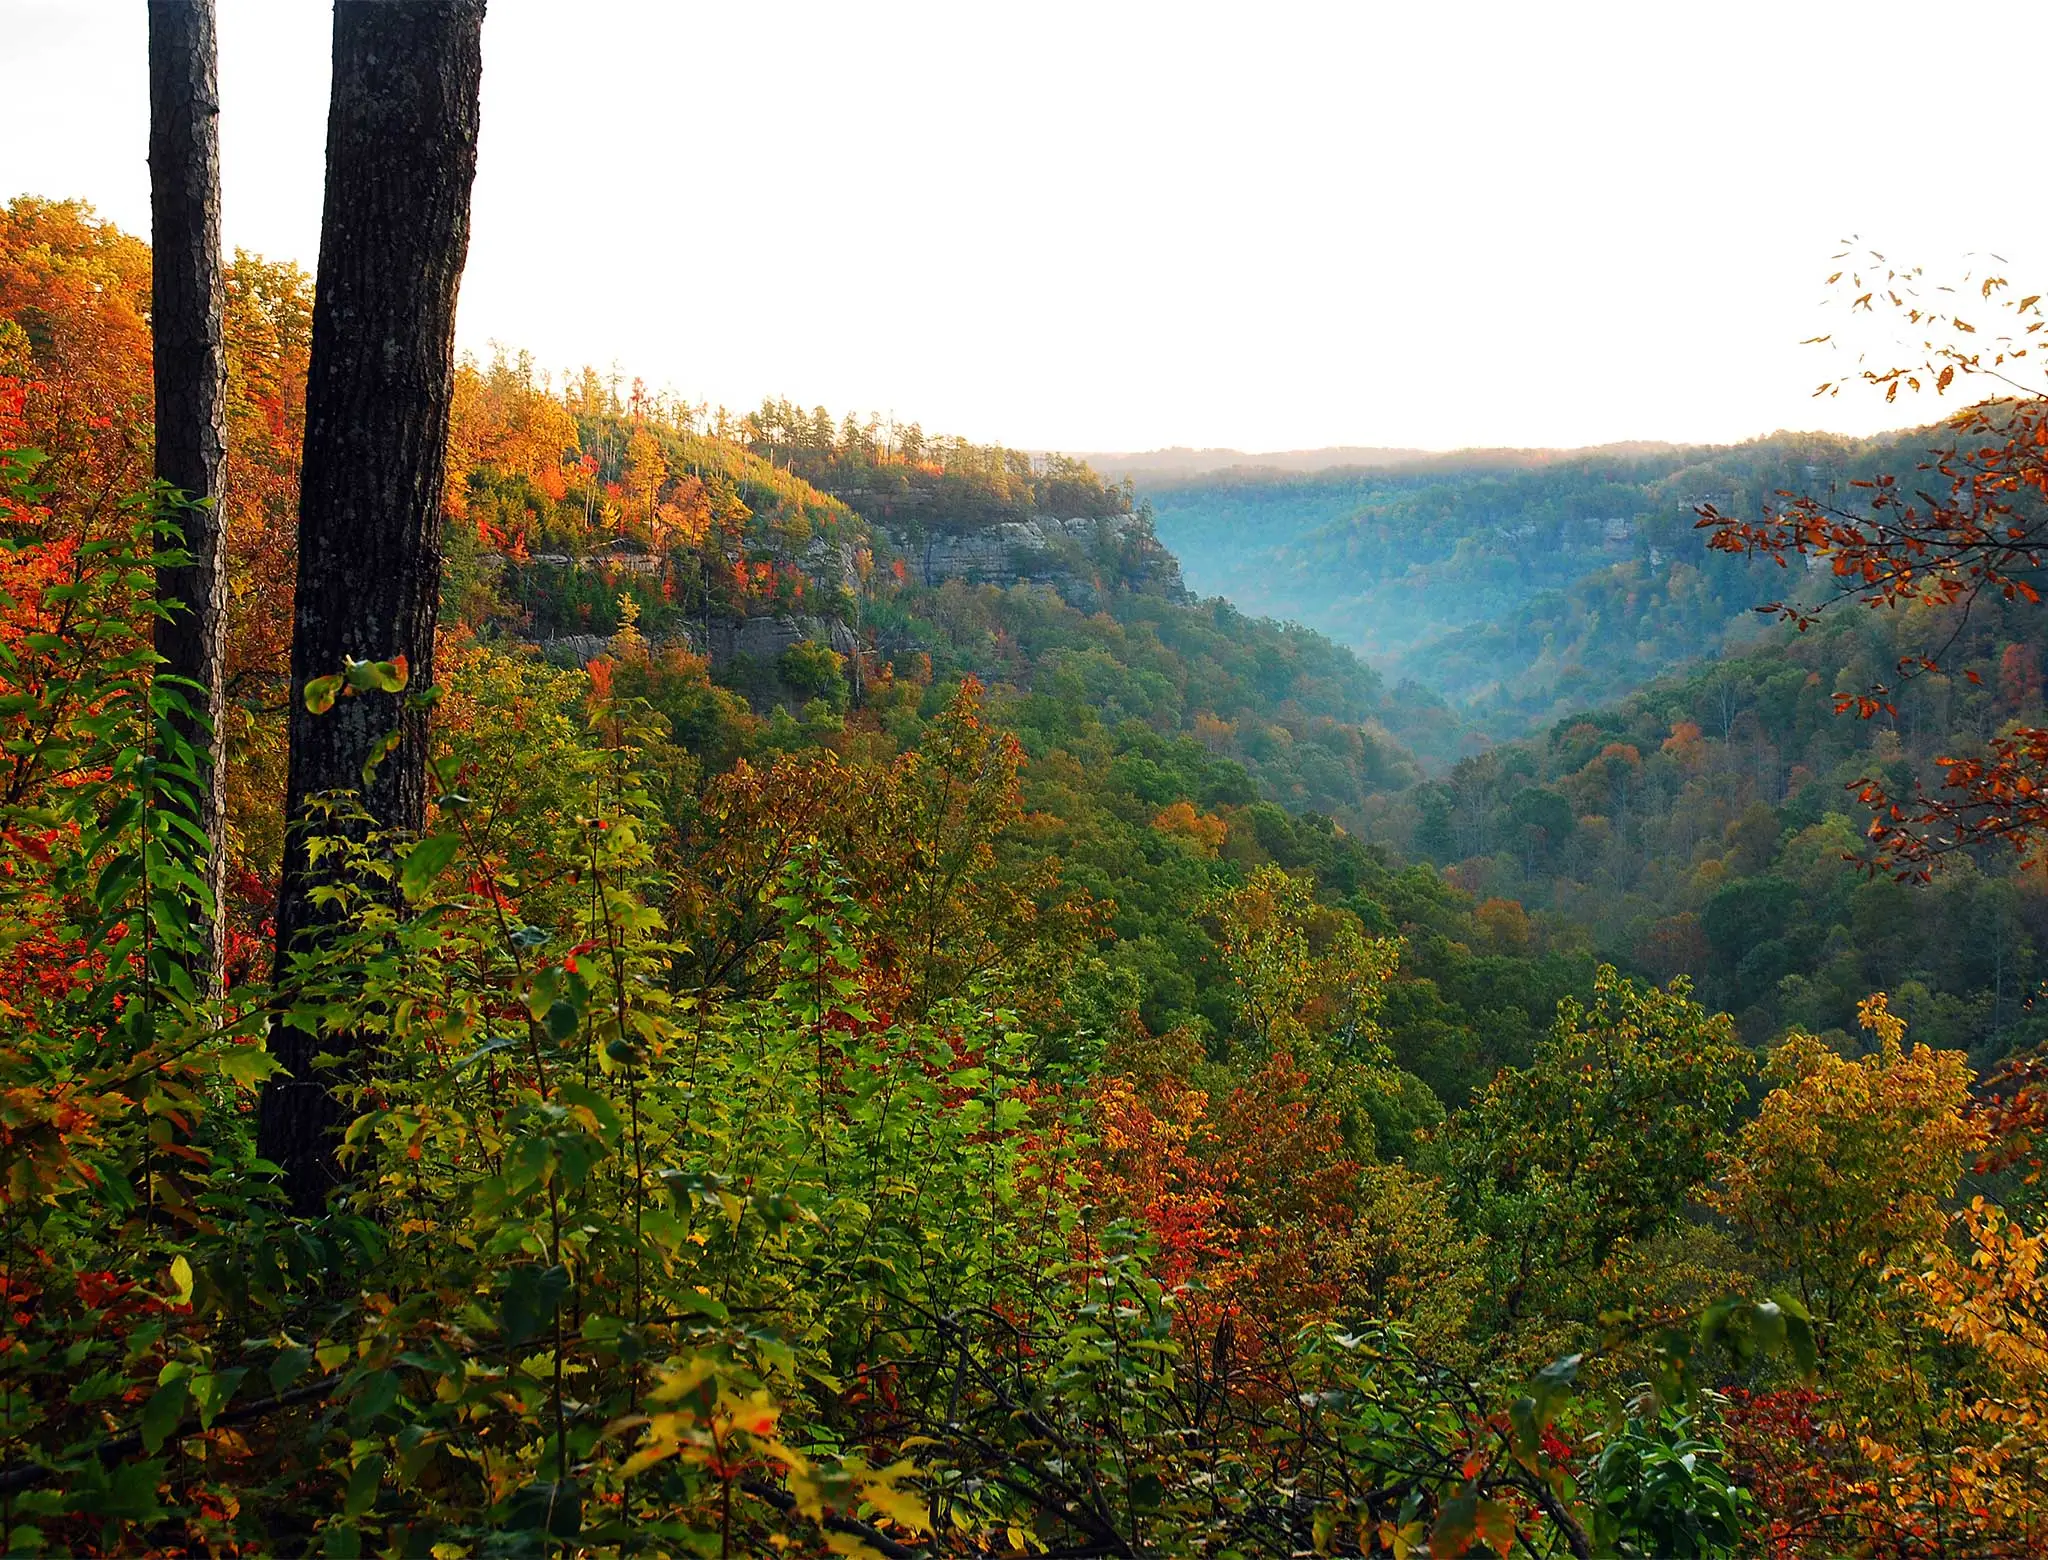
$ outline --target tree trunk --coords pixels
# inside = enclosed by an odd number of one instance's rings
[[[149,143],[152,220],[152,311],[156,476],[192,502],[170,512],[182,535],[166,542],[184,552],[189,562],[158,570],[157,597],[173,609],[154,623],[154,646],[165,662],[160,671],[197,685],[183,690],[191,715],[172,714],[172,723],[192,746],[202,768],[202,825],[208,841],[205,876],[213,892],[215,914],[198,918],[194,967],[201,992],[218,990],[224,952],[219,909],[224,870],[221,788],[223,688],[221,667],[225,609],[225,527],[220,507],[225,439],[226,366],[223,345],[223,291],[219,223],[218,104],[213,0],[148,0]]]
[[[288,987],[291,955],[317,949],[331,921],[310,897],[321,880],[306,851],[312,798],[359,790],[375,828],[416,832],[425,822],[428,708],[405,694],[363,692],[310,715],[302,697],[307,680],[341,672],[344,660],[407,659],[412,692],[430,687],[441,567],[440,524],[453,373],[453,331],[458,285],[466,253],[478,126],[483,0],[343,0],[336,5],[326,184],[307,392],[292,660],[286,853],[277,911],[277,977]],[[295,1209],[315,1212],[338,1181],[336,1131],[351,1058],[360,1061],[361,1038],[314,1036],[281,1023],[273,1028],[271,1048],[287,1071],[267,1085],[259,1116],[259,1152],[282,1167]],[[365,788],[360,771],[380,740],[396,730],[400,740]],[[311,1058],[322,1049],[345,1057],[338,1074],[317,1077]]]

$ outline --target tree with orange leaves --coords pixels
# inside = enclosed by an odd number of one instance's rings
[[[2038,374],[2046,317],[2040,292],[2016,297],[2004,276],[1964,277],[1970,293],[2001,322],[1972,323],[1951,300],[1967,294],[1931,284],[1919,267],[1896,268],[1874,253],[1829,278],[1848,293],[1852,312],[1896,312],[1914,336],[1905,366],[1863,367],[1815,392],[1833,395],[1851,380],[1882,388],[1889,404],[1903,388],[1943,395],[1962,384],[1987,388],[1992,396],[1947,419],[1933,448],[1911,476],[1887,473],[1853,482],[1846,497],[1785,494],[1759,518],[1742,520],[1702,505],[1697,524],[1720,551],[1824,568],[1827,585],[1817,600],[1783,599],[1758,608],[1804,630],[1837,603],[1941,609],[1952,628],[1945,644],[1924,647],[1897,664],[1901,680],[1938,672],[1975,607],[1995,601],[2035,607],[2043,599],[2036,581],[2048,556],[2048,406]],[[1992,738],[1981,755],[1943,757],[1944,781],[1938,792],[1900,795],[1881,778],[1863,781],[1860,798],[1872,808],[1873,868],[1924,881],[1941,858],[1989,844],[2009,847],[2026,866],[2048,861],[2048,728],[2018,725]],[[1837,692],[1837,713],[1895,713],[1893,686]]]
[[[0,373],[21,382],[20,440],[48,456],[37,479],[49,487],[49,511],[84,532],[109,524],[121,499],[147,482],[151,445],[152,378],[147,316],[152,261],[147,245],[101,219],[83,201],[52,202],[22,196],[0,212]]]

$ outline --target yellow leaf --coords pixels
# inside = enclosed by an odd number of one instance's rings
[[[674,1455],[678,1449],[673,1442],[645,1448],[629,1457],[619,1470],[621,1477],[631,1477]]]
[[[865,1501],[894,1523],[915,1532],[926,1532],[932,1528],[926,1503],[913,1493],[896,1487],[893,1476],[905,1465],[898,1465],[879,1476],[861,1480],[861,1494]]]
[[[796,1511],[815,1522],[823,1513],[823,1485],[807,1467],[791,1467],[786,1474],[787,1488],[796,1501]]]
[[[182,1254],[174,1258],[170,1268],[170,1276],[177,1304],[190,1304],[194,1288],[194,1275],[189,1261]]]
[[[709,1359],[698,1355],[681,1368],[664,1372],[663,1381],[647,1395],[652,1402],[671,1402],[687,1394],[712,1374],[715,1367]]]
[[[857,1537],[835,1531],[826,1534],[826,1544],[831,1553],[850,1557],[854,1560],[887,1560],[881,1552]]]

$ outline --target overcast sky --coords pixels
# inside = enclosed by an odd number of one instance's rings
[[[1629,438],[1732,440],[1786,425],[1860,431],[1917,418],[1861,398],[1811,402],[1827,352],[1796,343],[1838,324],[1819,285],[1844,234],[1942,269],[1981,249],[2004,254],[2016,281],[2048,275],[2048,208],[2013,181],[2038,146],[2036,95],[2007,63],[2039,41],[2034,5],[1734,4],[1074,4],[682,3],[676,0],[493,0],[485,31],[483,135],[459,331],[464,347],[522,346],[551,368],[590,362],[738,410],[769,394],[920,419],[928,429],[1052,448],[1573,445]],[[145,24],[142,0],[0,0],[8,67],[0,104],[0,194],[81,195],[125,228],[147,232]],[[226,242],[315,264],[331,13],[313,0],[220,0]]]

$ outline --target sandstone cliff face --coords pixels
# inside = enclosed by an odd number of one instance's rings
[[[982,524],[956,531],[922,524],[875,528],[878,546],[902,558],[911,581],[932,588],[950,580],[1005,589],[1021,584],[1054,590],[1072,606],[1085,612],[1104,611],[1119,594],[1157,595],[1176,602],[1190,600],[1176,557],[1157,540],[1147,514],[1065,519],[1047,515]],[[774,670],[786,652],[805,642],[821,644],[849,659],[857,652],[856,636],[844,621],[815,615],[765,614],[735,619],[711,618],[678,625],[655,640],[706,656],[716,671],[741,661],[756,670],[760,699],[775,699]],[[579,569],[601,566],[626,572],[658,572],[662,561],[639,543],[614,543],[581,560],[552,555],[534,558],[536,564]],[[852,544],[814,540],[800,558],[804,572],[825,585],[852,586],[857,578]],[[610,652],[610,638],[594,634],[576,634],[542,641],[542,653],[555,664],[580,666]]]
[[[852,630],[839,620],[807,615],[764,615],[735,620],[715,619],[704,625],[691,625],[706,632],[708,653],[714,667],[726,665],[741,655],[761,665],[772,665],[786,652],[804,642],[824,644],[843,657],[850,657],[858,647]]]
[[[1110,596],[1125,591],[1162,595],[1172,600],[1189,600],[1177,560],[1156,538],[1145,516],[1128,515],[1105,518],[1061,519],[1049,516],[1001,522],[956,535],[934,530],[921,536],[885,531],[891,546],[904,557],[912,578],[929,587],[951,580],[1006,587],[1021,583],[1051,587],[1071,604],[1085,611],[1102,610]]]
[[[594,634],[578,634],[545,639],[538,644],[544,658],[553,665],[580,668],[586,666],[592,661],[610,654],[612,641],[609,636]]]

